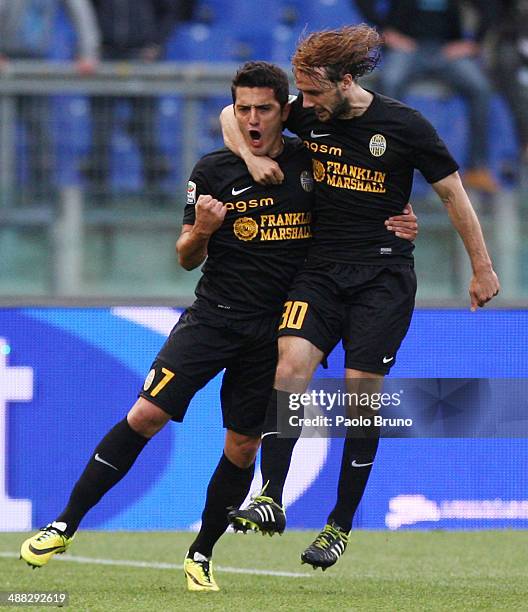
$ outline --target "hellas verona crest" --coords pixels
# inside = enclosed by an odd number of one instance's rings
[[[369,147],[370,151],[373,156],[378,157],[382,156],[385,152],[387,147],[386,139],[383,135],[378,133],[372,136],[370,140]]]
[[[144,382],[144,383],[143,387],[144,391],[149,391],[148,390],[151,386],[155,376],[155,369],[151,369],[148,374]]]

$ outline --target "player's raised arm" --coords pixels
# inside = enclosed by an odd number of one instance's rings
[[[186,224],[183,225],[181,234],[176,244],[176,249],[178,256],[180,265],[187,270],[191,270],[201,265],[207,256],[207,249],[210,237],[222,224],[227,210],[224,204],[213,198],[209,195],[200,195],[196,204],[196,219],[194,225]]]
[[[471,262],[473,273],[469,288],[469,292],[471,300],[471,311],[476,310],[477,306],[483,306],[498,294],[500,287],[499,282],[487,250],[480,224],[467,194],[462,184],[459,174],[455,172],[432,185],[446,206],[451,222],[462,239]]]
[[[242,158],[245,162],[251,175],[256,182],[262,184],[280,184],[284,180],[284,176],[279,164],[268,156],[257,156],[252,153],[247,144],[238,125],[234,112],[234,105],[229,105],[224,108],[220,115],[220,121],[225,145],[234,153]]]

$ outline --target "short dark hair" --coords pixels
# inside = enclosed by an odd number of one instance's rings
[[[289,84],[287,75],[283,70],[274,64],[262,61],[251,61],[244,64],[237,72],[232,81],[231,88],[233,103],[236,104],[236,87],[248,87],[252,88],[259,87],[267,87],[273,90],[276,98],[282,108],[287,104],[289,95]]]

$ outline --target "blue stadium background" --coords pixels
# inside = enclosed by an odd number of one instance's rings
[[[168,44],[166,58],[171,61],[198,62],[234,62],[239,64],[249,59],[265,59],[287,65],[299,37],[305,28],[312,30],[363,21],[351,0],[262,0],[258,2],[243,0],[200,0],[195,13],[195,21],[178,25]],[[90,122],[86,97],[56,97],[54,106],[55,114],[53,123],[58,134],[56,150],[58,181],[68,185],[78,180],[78,157],[87,152],[89,146]],[[447,98],[410,93],[405,101],[419,109],[431,120],[459,163],[464,166],[468,130],[466,108],[460,97],[447,94]],[[507,184],[517,153],[517,140],[510,114],[503,100],[496,95],[492,110],[494,121],[490,122],[491,166],[498,179]],[[113,184],[116,189],[135,189],[142,183],[138,151],[124,128],[117,130],[113,137],[114,169]],[[174,136],[186,128],[182,122],[182,99],[176,96],[163,96],[160,101],[158,123],[159,137],[165,152],[175,160],[180,154],[180,144]],[[195,135],[202,155],[222,145],[217,117],[220,109],[230,102],[229,98],[215,97],[203,101],[201,105],[200,131]],[[74,47],[73,33],[64,12],[57,15],[56,32],[51,58],[57,60],[71,58]],[[170,180],[176,184],[187,180],[176,163]],[[128,110],[124,104],[121,109],[123,126]],[[419,177],[417,189],[425,192],[423,180]]]
[[[0,409],[3,390],[10,389],[11,368],[29,367],[33,370],[32,401],[10,401],[4,396],[6,440],[0,439],[0,462],[6,466],[6,492],[11,499],[30,500],[32,527],[44,525],[61,510],[74,483],[98,440],[126,411],[133,401],[153,358],[180,311],[166,308],[28,308],[0,310],[0,336],[5,341],[2,357],[7,368],[0,368]],[[355,525],[366,528],[467,528],[528,527],[528,443],[526,439],[384,439]],[[102,529],[193,529],[199,520],[207,482],[221,452],[223,438],[218,401],[219,380],[215,379],[195,398],[183,425],[170,424],[148,445],[131,472],[86,518],[83,527]],[[528,313],[521,311],[423,311],[417,311],[391,376],[398,377],[466,377],[523,378],[528,371],[526,344]],[[320,528],[333,503],[342,441],[334,439],[303,448],[288,484],[289,526],[297,528]],[[344,361],[340,347],[331,355],[327,376],[338,378]],[[528,398],[519,398],[519,425],[526,425]],[[0,530],[10,527],[1,516]]]

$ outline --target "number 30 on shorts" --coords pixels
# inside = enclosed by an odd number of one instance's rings
[[[286,301],[284,305],[284,309],[278,330],[286,328],[295,329],[301,329],[308,309],[308,303],[301,301]]]

